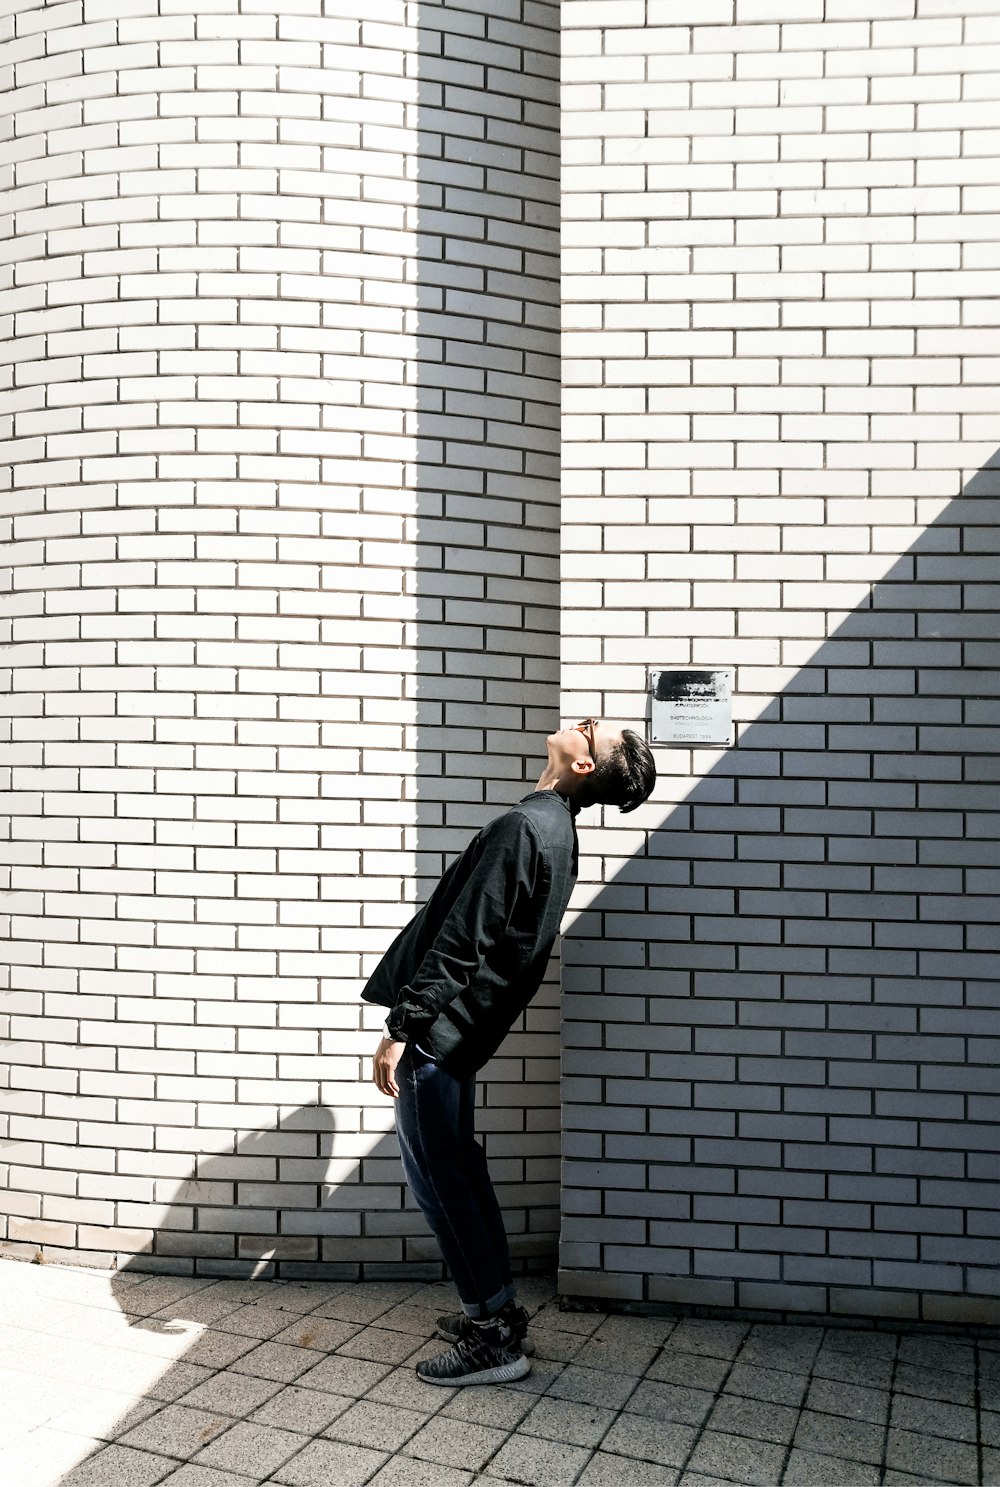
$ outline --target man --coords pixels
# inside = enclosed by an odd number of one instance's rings
[[[454,1345],[441,1355],[417,1364],[417,1375],[426,1382],[448,1386],[508,1382],[531,1371],[522,1349],[528,1317],[517,1305],[503,1220],[474,1128],[475,1074],[485,1065],[539,987],[577,876],[578,853],[575,818],[580,808],[602,802],[631,812],[648,798],[657,778],[651,751],[635,732],[615,729],[593,718],[547,737],[547,762],[534,791],[482,829],[440,880],[426,904],[396,938],[362,992],[363,999],[389,1007],[385,1034],[374,1056],[374,1082],[396,1101],[396,1124],[404,1173],[416,1202],[438,1240],[462,1303],[462,1314],[438,1319],[438,1333]]]

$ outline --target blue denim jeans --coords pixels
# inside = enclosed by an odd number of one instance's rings
[[[400,1092],[394,1108],[404,1175],[415,1200],[437,1239],[467,1316],[478,1318],[494,1315],[515,1294],[503,1218],[491,1183],[484,1151],[475,1138],[474,1121],[475,1078],[456,1079],[410,1043],[406,1048],[395,1071]]]

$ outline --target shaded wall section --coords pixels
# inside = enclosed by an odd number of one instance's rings
[[[7,952],[2,1210],[7,1253],[223,1274],[348,1274],[379,1266],[440,1267],[417,1214],[406,1211],[388,1104],[369,1083],[380,1018],[357,997],[381,950],[476,826],[536,776],[524,730],[556,716],[554,436],[554,12],[541,6],[329,3],[246,9],[235,2],[164,10],[153,0],[87,0],[77,6],[20,5],[14,21],[14,263],[9,273],[13,479],[8,712],[13,762],[5,859]],[[554,1246],[554,992],[487,1081],[488,1139],[519,1236],[537,1223],[539,1251]]]
[[[533,788],[545,762],[545,735],[558,726],[559,555],[558,7],[518,0],[417,5],[417,214],[415,345],[416,623],[412,631],[416,709],[415,787],[407,842],[417,849],[403,895],[406,917],[477,830]],[[478,1127],[487,1151],[515,1257],[553,1262],[558,1238],[559,1074],[557,948],[541,989],[480,1078]],[[402,1215],[408,1256],[429,1257],[438,1251],[412,1207]]]
[[[995,885],[998,433],[994,388],[996,215],[979,182],[996,140],[984,133],[997,80],[982,18],[882,19],[805,24],[800,5],[649,7],[648,25],[620,6],[564,6],[565,282],[564,711],[642,719],[647,667],[735,666],[737,746],[729,752],[660,750],[658,792],[640,813],[583,830],[584,869],[565,946],[563,1290],[630,1301],[957,1321],[995,1320],[1000,1289]]]

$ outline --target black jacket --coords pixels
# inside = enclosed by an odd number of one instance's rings
[[[462,1078],[485,1065],[539,987],[578,873],[578,849],[575,818],[579,808],[553,789],[533,792],[481,830],[444,874],[427,902],[392,943],[362,992],[363,999],[391,1008],[387,1021],[391,1036],[417,1043],[450,1072]]]

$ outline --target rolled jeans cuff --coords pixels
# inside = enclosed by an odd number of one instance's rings
[[[513,1284],[508,1284],[480,1306],[474,1303],[461,1302],[463,1313],[474,1320],[483,1320],[496,1314],[510,1301],[514,1299],[516,1293]]]

